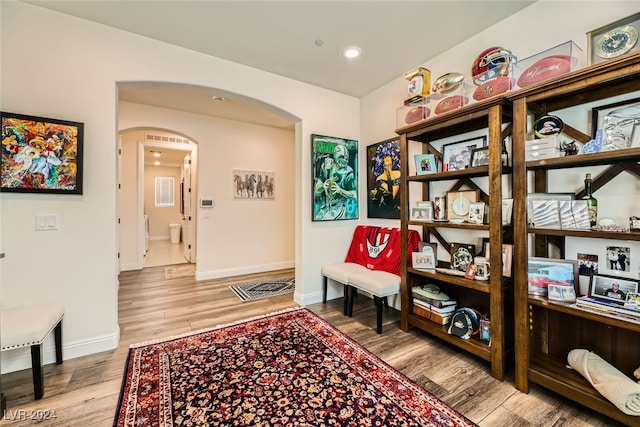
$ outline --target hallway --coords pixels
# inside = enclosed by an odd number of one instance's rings
[[[148,243],[148,250],[145,256],[145,268],[152,267],[188,263],[184,256],[183,249],[183,243],[175,244],[171,244],[169,240],[150,240]]]

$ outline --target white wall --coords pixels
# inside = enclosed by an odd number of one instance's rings
[[[320,265],[335,259],[335,253],[344,253],[343,241],[351,236],[354,220],[317,226],[310,222],[310,192],[306,184],[310,175],[310,135],[315,132],[359,140],[359,100],[289,79],[29,5],[17,2],[0,2],[1,107],[4,111],[85,122],[84,194],[80,196],[2,194],[2,245],[7,254],[2,271],[2,307],[48,301],[65,304],[65,358],[71,358],[116,347],[119,335],[117,322],[116,153],[119,124],[117,120],[117,83],[150,81],[179,83],[221,89],[255,99],[299,119],[296,129],[295,170],[296,302],[319,301],[321,292]],[[52,213],[59,215],[60,229],[54,232],[34,232],[34,220],[36,213]],[[30,366],[28,352],[15,351],[3,354],[2,370],[9,371]],[[198,176],[202,194],[217,196],[211,184],[216,177],[213,167]],[[222,256],[220,260],[197,262],[208,269],[237,268],[239,263]],[[195,123],[187,129],[205,136],[205,125]],[[215,226],[203,224],[203,235],[215,234]],[[50,343],[46,346],[45,362],[54,360]],[[235,250],[251,240],[232,242]],[[222,245],[212,255],[225,255]],[[212,147],[202,153],[205,158],[212,155]],[[24,32],[24,28],[50,29]],[[198,236],[199,250],[204,241]]]

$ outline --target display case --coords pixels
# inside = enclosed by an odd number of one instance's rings
[[[640,53],[573,71],[546,83],[517,90],[507,96],[513,103],[513,149],[514,235],[529,237],[515,239],[514,274],[515,278],[516,388],[527,393],[531,382],[540,385],[627,425],[639,425],[639,419],[623,412],[597,390],[586,378],[567,366],[569,353],[575,349],[586,349],[598,355],[633,382],[633,374],[640,362],[640,324],[579,309],[571,302],[553,301],[543,295],[532,295],[528,288],[528,267],[532,259],[575,259],[577,252],[591,253],[589,244],[604,248],[624,242],[629,246],[640,241],[640,233],[604,227],[551,227],[527,225],[531,220],[526,201],[533,193],[542,194],[551,191],[567,191],[572,198],[583,200],[588,191],[579,183],[586,173],[594,175],[592,186],[595,194],[606,185],[615,188],[621,180],[628,191],[623,192],[618,203],[601,204],[612,216],[624,211],[626,216],[637,208],[640,147],[535,160],[526,158],[526,141],[532,137],[531,123],[544,115],[554,113],[572,117],[563,131],[583,144],[592,138],[587,119],[594,107],[601,103],[608,104],[612,97],[634,99],[640,89]],[[606,269],[607,260],[601,258],[599,270]]]
[[[514,71],[514,77],[516,82],[517,88],[523,88],[542,83],[561,76],[584,67],[585,64],[584,53],[572,40],[523,59],[519,59],[515,64]]]

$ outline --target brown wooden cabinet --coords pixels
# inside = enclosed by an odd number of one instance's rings
[[[511,168],[502,166],[501,155],[502,142],[511,134],[511,103],[501,97],[476,103],[396,130],[400,136],[402,185],[401,190],[401,225],[402,237],[401,327],[405,332],[411,327],[415,327],[473,354],[489,362],[493,376],[500,380],[504,379],[508,359],[513,357],[513,281],[502,277],[502,255],[500,250],[490,250],[491,275],[488,281],[470,280],[466,278],[411,268],[411,260],[407,254],[407,235],[409,227],[420,230],[423,241],[437,242],[448,251],[450,241],[446,238],[449,230],[470,231],[464,235],[469,238],[473,233],[488,237],[492,248],[501,248],[505,238],[511,240],[511,233],[503,228],[501,212],[503,197],[509,197],[506,187],[510,187]],[[473,307],[490,318],[491,345],[475,336],[467,340],[448,334],[448,326],[440,325],[414,312],[411,291],[412,287],[424,283],[436,284],[462,307]],[[461,224],[412,221],[410,217],[410,200],[431,200],[440,194],[433,194],[432,185],[442,182],[451,191],[463,189],[478,190],[488,210],[485,224]],[[478,130],[486,135],[489,149],[489,165],[456,171],[439,172],[426,175],[409,175],[414,159],[413,154],[433,154],[441,160],[442,156],[438,148],[443,139],[459,135],[464,140],[465,134]],[[486,178],[488,191],[484,191],[474,182],[474,178]],[[448,264],[440,261],[439,266],[448,268]]]
[[[529,256],[547,257],[551,248],[564,257],[567,237],[640,241],[640,233],[629,233],[531,228],[527,226],[527,192],[547,192],[552,178],[552,171],[582,168],[587,172],[596,165],[603,170],[593,180],[594,195],[598,197],[597,190],[624,171],[640,178],[640,147],[621,150],[532,161],[525,161],[525,142],[532,133],[527,124],[544,115],[568,108],[584,109],[583,114],[588,116],[589,108],[585,104],[627,94],[633,99],[633,92],[640,90],[640,54],[633,54],[581,69],[554,80],[508,94],[508,99],[513,102],[513,154],[514,227],[515,245],[514,249],[516,366],[515,387],[524,392],[528,392],[530,383],[536,383],[628,425],[640,425],[639,418],[626,415],[600,395],[581,375],[566,367],[568,352],[576,348],[584,348],[595,352],[632,379],[633,372],[640,364],[640,325],[576,309],[570,305],[528,295],[527,284],[527,264]],[[565,123],[565,134],[581,142],[587,142],[592,138],[586,130]],[[580,198],[584,193],[584,189],[566,188]],[[634,189],[629,200],[637,200],[640,194]]]

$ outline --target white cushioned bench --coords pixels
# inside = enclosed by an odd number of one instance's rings
[[[379,335],[382,331],[382,310],[383,306],[388,308],[388,296],[398,294],[400,290],[400,236],[399,229],[360,225],[355,228],[349,251],[344,262],[328,264],[322,267],[321,271],[323,278],[323,302],[326,303],[328,278],[344,285],[344,314],[351,317],[353,313],[353,300],[358,289],[368,293],[372,295],[376,306],[377,314],[377,323],[376,330]],[[417,232],[409,229],[408,249],[409,253],[417,250],[420,238]]]
[[[62,347],[62,321],[64,314],[64,309],[61,305],[53,304],[41,304],[4,309],[0,313],[0,336],[1,352],[30,346],[31,352],[32,371],[35,399],[41,399],[44,394],[44,388],[42,364],[42,344],[46,337],[54,330],[55,338],[56,364],[63,364]]]

